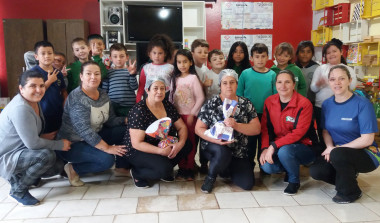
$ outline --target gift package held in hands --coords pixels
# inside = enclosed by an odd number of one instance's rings
[[[209,129],[205,131],[205,135],[215,139],[220,139],[226,141],[233,141],[233,129],[232,127],[228,127],[224,124],[223,120],[216,122],[210,129]],[[237,101],[225,98],[223,102],[223,115],[225,119],[230,117],[233,116],[234,110],[237,105]]]
[[[158,143],[158,147],[163,148],[164,148],[170,145],[168,144],[173,144],[178,142],[178,138],[177,137],[169,136],[169,131],[172,124],[171,125],[171,120],[169,117],[165,117],[154,122],[145,130],[146,134],[154,138],[162,140]]]

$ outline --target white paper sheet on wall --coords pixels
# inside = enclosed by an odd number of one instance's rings
[[[225,56],[226,58],[233,43],[237,41],[241,41],[245,42],[248,48],[249,53],[251,48],[255,43],[263,43],[268,47],[269,53],[269,59],[272,59],[272,54],[271,56],[272,50],[272,35],[270,34],[261,34],[257,35],[221,35],[221,49]]]
[[[222,25],[222,29],[273,29],[273,2],[222,2],[222,16],[221,21]]]

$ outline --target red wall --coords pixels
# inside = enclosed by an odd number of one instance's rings
[[[68,0],[64,1],[52,0],[48,1],[44,0],[0,0],[0,19],[45,19],[84,19],[88,21],[90,26],[90,33],[100,33],[99,16],[99,3],[95,0]],[[244,30],[244,34],[273,34],[273,47],[281,42],[286,41],[291,43],[296,47],[299,41],[310,39],[310,33],[312,26],[312,19],[311,0],[258,0],[261,2],[274,2],[274,21],[273,30]],[[210,44],[210,49],[220,48],[220,35],[235,35],[242,34],[242,30],[221,30],[221,0],[217,0],[217,3],[207,3],[206,7],[207,39]],[[4,41],[3,25],[0,21],[0,72],[1,96],[7,96],[7,80]],[[248,1],[246,0],[225,0],[228,1]],[[271,65],[270,61],[267,66]]]

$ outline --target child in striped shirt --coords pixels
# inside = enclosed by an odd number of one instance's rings
[[[136,101],[136,96],[135,91],[138,87],[138,83],[136,77],[136,71],[135,60],[133,63],[129,59],[129,66],[126,65],[126,63],[129,58],[126,47],[122,44],[118,43],[114,43],[110,48],[110,54],[111,60],[114,65],[113,69],[108,70],[108,74],[106,79],[103,82],[102,88],[106,90],[112,103],[112,105],[117,116],[127,116],[130,109],[132,108]]]

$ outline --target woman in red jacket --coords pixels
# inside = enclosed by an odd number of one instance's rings
[[[290,182],[289,183],[283,194],[291,195],[295,195],[300,187],[299,172],[299,168],[301,164],[309,164],[313,162],[315,158],[315,154],[311,148],[312,142],[310,134],[313,128],[312,121],[313,107],[309,100],[298,93],[294,90],[295,86],[295,75],[290,71],[284,70],[279,72],[276,78],[276,88],[279,93],[268,97],[265,101],[263,114],[261,122],[262,142],[262,152],[260,158],[260,162],[264,171],[270,174],[274,173],[287,172],[284,181]]]

